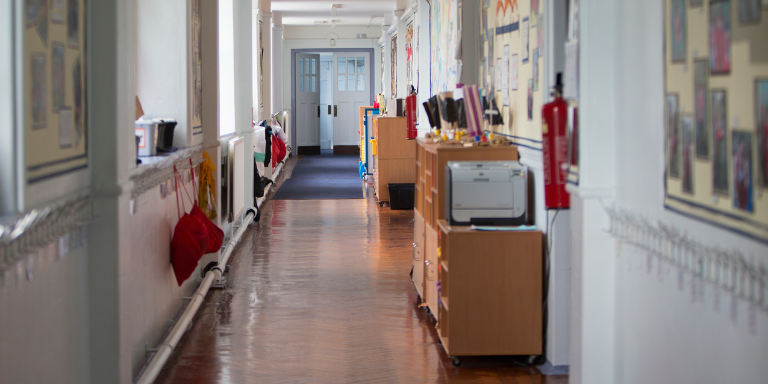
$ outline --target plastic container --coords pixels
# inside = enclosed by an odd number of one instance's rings
[[[371,145],[371,151],[372,155],[376,156],[377,154],[377,140],[375,139],[370,139]]]
[[[138,148],[138,156],[156,156],[157,133],[158,125],[157,121],[141,118],[135,121],[135,136],[139,138],[137,146]]]
[[[389,183],[387,185],[389,192],[390,202],[390,210],[412,210],[414,206],[415,183]]]

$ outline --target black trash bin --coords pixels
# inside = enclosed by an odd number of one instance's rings
[[[389,191],[390,201],[390,209],[395,210],[412,210],[414,206],[415,183],[391,183],[387,185]]]

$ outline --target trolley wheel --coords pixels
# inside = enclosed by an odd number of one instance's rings
[[[453,366],[457,367],[461,366],[462,362],[460,358],[461,357],[456,356],[452,356],[451,358]]]

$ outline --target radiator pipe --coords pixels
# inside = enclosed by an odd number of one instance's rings
[[[168,335],[159,346],[156,353],[141,375],[136,381],[137,384],[148,384],[153,383],[182,337],[188,328],[197,311],[204,300],[207,293],[214,281],[220,281],[227,262],[232,252],[250,223],[255,217],[256,213],[256,209],[252,207],[247,209],[241,225],[233,236],[224,247],[221,259],[216,266],[207,272],[201,284],[192,296],[192,299]]]

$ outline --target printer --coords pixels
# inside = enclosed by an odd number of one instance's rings
[[[517,162],[509,161],[466,161],[462,162],[449,162],[445,168],[446,217],[451,225],[525,225],[527,220],[527,168]]]

